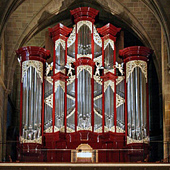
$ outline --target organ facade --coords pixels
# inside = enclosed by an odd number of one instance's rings
[[[129,47],[119,51],[119,54],[122,59],[122,63],[116,62],[116,37],[121,30],[110,23],[100,28],[96,28],[94,23],[99,11],[89,7],[80,7],[71,11],[74,21],[73,28],[69,28],[59,23],[52,28],[49,28],[49,35],[53,41],[53,56],[51,56],[49,51],[39,47],[24,47],[17,50],[17,54],[21,61],[21,90],[20,125],[20,135],[18,149],[18,157],[20,160],[31,161],[78,162],[122,162],[143,160],[147,156],[149,147],[149,129],[148,74],[148,63],[149,57],[152,53],[152,50],[146,47],[138,46]],[[46,63],[49,56],[54,60],[50,63]]]

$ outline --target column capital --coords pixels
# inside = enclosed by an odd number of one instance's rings
[[[119,54],[120,58],[122,58],[124,61],[125,62],[132,60],[143,60],[148,61],[150,55],[152,55],[153,51],[152,49],[142,46],[130,46],[132,47],[128,47],[121,50],[119,50]]]
[[[44,62],[49,58],[50,58],[50,51],[40,47],[32,46],[26,46],[28,47],[23,47],[17,50],[16,53],[19,58],[20,56],[21,62],[28,60],[36,60]]]
[[[120,32],[121,28],[118,28],[113,25],[109,23],[104,26],[100,28],[97,28],[98,33],[99,33],[104,37],[112,39],[115,39],[117,33]]]
[[[58,39],[60,38],[65,40],[68,35],[72,32],[72,28],[69,28],[60,23],[57,24],[57,25],[53,27],[48,29],[49,31],[49,35],[53,40],[54,42]]]
[[[95,22],[95,18],[99,12],[99,11],[90,7],[80,7],[73,10],[70,10],[71,15],[74,17],[74,22],[76,23],[83,20],[87,20],[92,22],[93,23]]]

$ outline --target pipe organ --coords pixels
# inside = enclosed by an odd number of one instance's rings
[[[75,159],[71,158],[73,151],[80,145],[87,144],[98,153],[98,162],[112,162],[127,161],[134,159],[134,153],[128,152],[113,152],[112,149],[127,149],[134,146],[140,149],[149,147],[149,126],[148,122],[149,118],[148,91],[148,74],[147,69],[148,57],[153,52],[149,48],[137,46],[129,47],[119,51],[120,56],[123,60],[122,64],[116,62],[116,37],[119,33],[121,29],[116,27],[111,24],[109,24],[97,29],[94,23],[96,15],[98,15],[98,11],[89,7],[80,7],[70,11],[75,23],[71,29],[59,23],[49,30],[49,35],[53,41],[54,48],[53,62],[49,63],[46,60],[51,56],[49,51],[39,47],[23,47],[16,51],[21,60],[21,96],[20,119],[20,132],[18,156],[20,160],[54,161],[61,162],[59,161],[69,162]]]

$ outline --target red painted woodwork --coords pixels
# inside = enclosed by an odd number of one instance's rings
[[[42,131],[43,141],[42,145],[34,144],[20,144],[18,147],[19,159],[22,161],[36,161],[59,162],[71,162],[71,150],[75,150],[80,144],[89,144],[94,150],[98,150],[98,162],[119,162],[140,161],[147,157],[149,146],[145,144],[131,144],[127,145],[127,113],[127,85],[125,80],[125,133],[117,133],[116,130],[117,121],[116,104],[116,80],[119,76],[116,76],[116,68],[114,74],[110,72],[104,73],[103,69],[102,74],[102,133],[95,133],[94,130],[94,80],[93,78],[95,65],[94,58],[94,47],[93,32],[91,35],[91,41],[92,59],[85,57],[77,58],[78,48],[78,42],[77,25],[76,28],[75,54],[75,61],[73,65],[75,69],[75,132],[71,133],[66,133],[67,119],[67,80],[68,78],[66,70],[64,74],[60,72],[55,74],[55,63],[53,66],[53,96],[55,96],[55,81],[61,80],[65,82],[65,95],[64,122],[65,128],[64,132],[59,132],[61,131],[54,132],[55,120],[55,97],[53,97],[52,125],[53,129],[51,133],[43,133],[44,121],[44,102],[42,109]],[[77,110],[77,67],[81,65],[90,65],[92,68],[92,77],[91,82],[92,100],[91,104],[92,106],[91,119],[92,131],[85,130],[77,131],[77,117],[78,119]],[[114,100],[114,120],[115,132],[104,132],[105,120],[105,103],[104,82],[109,80],[113,81],[115,85]],[[49,51],[38,47],[24,47],[16,51],[21,58],[21,62],[28,60],[36,60],[41,61],[44,63],[50,55]],[[145,47],[133,46],[135,47],[129,47],[124,49],[119,52],[125,63],[131,60],[141,60],[148,61],[148,57],[153,51]],[[58,24],[52,28],[49,28],[49,34],[54,42],[54,51],[55,51],[55,42],[59,39],[64,40],[66,45],[65,54],[65,65],[67,62],[67,40],[69,35],[72,31],[72,28],[69,28],[61,24]],[[87,20],[92,22],[92,30],[95,18],[99,11],[89,7],[82,7],[71,10],[75,23],[82,20]],[[118,32],[120,32],[121,28],[117,28],[110,23],[100,28],[97,29],[98,33],[102,36],[102,64],[104,67],[104,60],[105,56],[104,47],[104,40],[110,39],[116,42],[116,36]],[[20,107],[21,111],[20,120],[22,123],[22,82],[21,85],[21,103]],[[113,60],[115,66],[116,58],[116,48],[114,43]],[[56,61],[56,53],[54,52],[53,60],[54,64]],[[149,106],[148,97],[147,99],[147,113]],[[42,103],[44,100],[44,90],[43,93]],[[20,122],[20,128],[23,127]],[[125,72],[126,70],[126,64],[125,66]],[[43,84],[43,90],[44,88],[44,82]],[[23,132],[20,130],[20,134]]]
[[[103,36],[107,36],[107,38],[113,37],[115,37],[118,32],[120,32],[121,28],[118,28],[109,23],[104,26],[100,28],[97,28],[98,33],[99,33]],[[114,39],[116,38],[112,38]]]
[[[124,63],[129,62],[127,61],[142,60],[147,62],[149,61],[149,57],[152,55],[153,51],[153,50],[146,47],[140,46],[130,46],[132,47],[128,47],[122,50],[119,50],[119,54],[121,58],[123,58]],[[147,100],[146,98],[147,114],[147,135],[149,135],[149,98],[148,83],[146,83],[146,92]],[[127,113],[128,115],[127,110],[127,84],[125,80],[125,121],[127,122],[128,121],[127,118]],[[126,138],[127,136],[127,131],[128,131],[127,127],[127,123],[126,123],[125,124],[125,128]],[[125,63],[125,69],[124,69],[126,72],[126,65]]]
[[[105,99],[104,90],[104,81],[102,81],[102,132],[104,133],[105,118],[105,113],[104,110],[105,112],[105,107],[104,103]],[[102,39],[102,64],[104,67],[104,39]],[[104,69],[102,72],[102,76],[104,76]]]
[[[65,37],[69,35],[72,31],[72,28],[69,28],[60,23],[58,24],[52,28],[47,29],[49,30],[49,32],[50,38],[51,36],[54,42],[58,39],[60,38],[64,40],[65,40]]]
[[[107,73],[103,76],[100,77],[105,81],[106,81],[110,80],[115,82],[115,80],[119,77],[110,72]]]
[[[64,74],[60,72],[56,73],[53,77],[52,75],[52,78],[54,81],[60,80],[65,82],[67,80],[65,79],[69,79],[67,78],[69,77]]]
[[[92,22],[93,23],[95,22],[95,18],[97,15],[99,11],[90,7],[80,7],[78,8],[77,8],[73,10],[70,11],[71,15],[73,15],[74,19],[74,22],[77,23],[79,21],[84,20],[88,20]]]
[[[40,144],[30,143],[24,143],[22,144],[18,144],[18,158],[19,160],[28,162],[33,161],[43,161],[44,157],[44,156],[41,150],[44,147]],[[19,58],[20,56],[21,61],[21,65],[23,61],[30,60],[34,60],[41,61],[43,64],[43,68],[46,61],[50,56],[50,51],[43,48],[33,46],[29,46],[27,47],[23,47],[17,50],[16,53]],[[22,133],[22,103],[23,97],[22,99],[23,93],[23,84],[21,81],[20,103],[20,136]],[[44,116],[44,103],[43,105],[44,99],[44,82],[43,80],[42,95],[43,93],[42,100],[42,114],[41,116],[42,120],[41,122],[43,126],[41,126],[42,134],[43,137]],[[22,72],[22,66],[21,68],[21,74]],[[44,73],[44,72],[45,68],[43,71],[43,75]],[[21,75],[22,77],[22,74]]]
[[[150,49],[146,47],[140,46],[130,46],[132,47],[128,47],[122,50],[119,50],[119,54],[121,58],[124,58],[122,59],[126,62],[132,60],[141,60],[148,61],[149,56],[153,53],[153,50]]]
[[[89,58],[82,57],[78,59],[77,58],[76,62],[73,63],[73,65],[77,67],[81,65],[87,65],[94,66],[95,64],[95,62]]]
[[[19,58],[20,56],[21,62],[28,60],[38,60],[36,61],[46,62],[46,61],[50,56],[50,51],[40,47],[32,46],[26,46],[28,47],[23,47],[17,50],[16,53]]]
[[[125,133],[126,139],[125,139],[127,143],[128,128],[127,125],[128,120],[127,107],[127,85],[126,81],[124,81],[125,95],[125,123],[126,121],[125,126]],[[126,76],[126,65],[124,65],[125,74]]]

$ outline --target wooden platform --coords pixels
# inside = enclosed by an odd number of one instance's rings
[[[89,163],[83,164],[85,163],[80,164],[72,163],[0,163],[0,170],[137,170],[170,170],[170,164],[156,164],[158,163],[146,164],[141,163],[135,164],[130,164],[126,163],[118,164],[108,164],[110,163],[104,164],[93,164]]]

